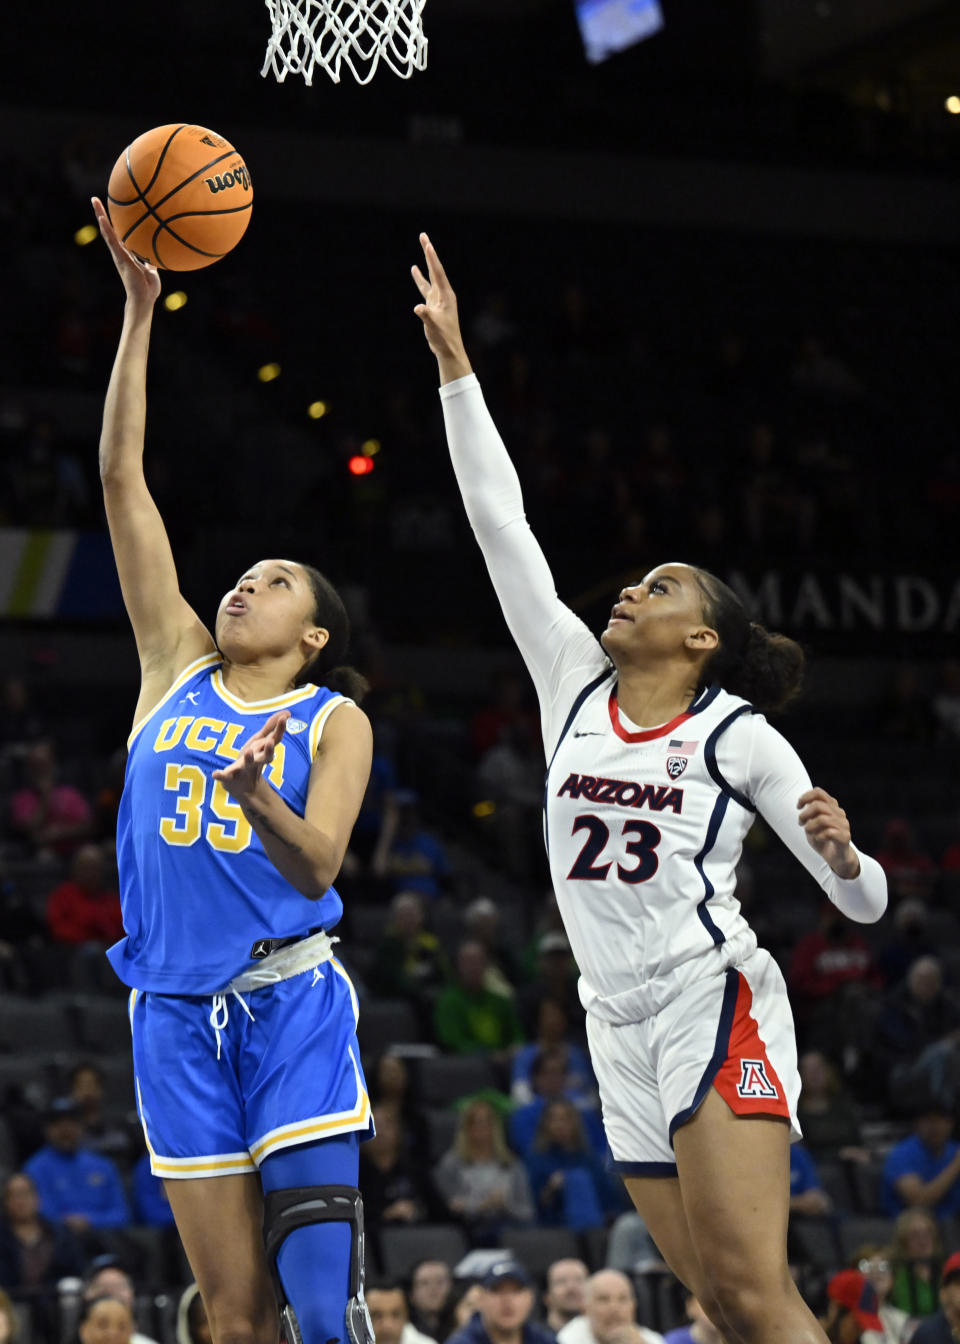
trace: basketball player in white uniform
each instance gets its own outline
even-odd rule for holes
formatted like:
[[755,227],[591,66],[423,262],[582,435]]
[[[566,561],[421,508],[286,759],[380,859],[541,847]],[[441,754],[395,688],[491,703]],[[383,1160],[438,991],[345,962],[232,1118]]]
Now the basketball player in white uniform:
[[463,347],[453,292],[428,238],[421,236],[429,276],[412,268],[423,301],[415,308],[438,362],[447,435],[457,482],[506,618],[537,688],[546,750],[545,835],[557,898],[581,974],[580,990],[613,1160],[667,1262],[731,1342],[811,1344],[826,1338],[792,1284],[786,1258],[790,1139],[799,1135],[795,1112],[799,1091],[793,1023],[782,975],[743,917],[735,896],[735,869],[746,833],[758,811],[844,914],[866,923],[878,919],[886,906],[886,882],[878,863],[854,849],[845,812],[823,789],[814,788],[797,754],[759,711],[782,706],[798,689],[803,659],[797,644],[751,623],[734,593],[705,571],[680,563],[661,565],[621,592],[599,641],[557,597],[547,564],[524,518],[519,481],[487,409]]

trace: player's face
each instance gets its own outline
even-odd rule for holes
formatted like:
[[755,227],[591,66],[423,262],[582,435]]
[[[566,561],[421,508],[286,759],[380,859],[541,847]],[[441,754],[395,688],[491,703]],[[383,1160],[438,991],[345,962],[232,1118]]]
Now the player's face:
[[[653,569],[641,580],[622,589],[599,641],[616,664],[647,661],[652,654],[669,655],[686,646],[696,649],[704,631],[709,630],[703,616],[703,595],[692,568],[682,563],[669,563]],[[710,651],[717,641],[707,638],[705,652]]]
[[245,661],[261,656],[281,656],[299,645],[307,632],[314,628],[312,619],[315,609],[315,599],[306,574],[295,562],[283,560],[264,560],[250,567],[221,601],[216,622],[217,643],[227,659]]

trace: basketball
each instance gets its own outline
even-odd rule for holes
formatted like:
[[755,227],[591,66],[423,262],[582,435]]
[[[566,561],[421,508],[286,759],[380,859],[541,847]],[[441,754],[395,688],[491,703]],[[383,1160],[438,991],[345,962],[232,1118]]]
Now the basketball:
[[132,142],[118,158],[109,178],[107,208],[114,228],[121,241],[135,256],[160,268],[175,271],[188,271],[208,266],[229,252],[239,241],[249,224],[253,192],[249,173],[242,157],[226,139],[198,125],[169,124],[147,131]]

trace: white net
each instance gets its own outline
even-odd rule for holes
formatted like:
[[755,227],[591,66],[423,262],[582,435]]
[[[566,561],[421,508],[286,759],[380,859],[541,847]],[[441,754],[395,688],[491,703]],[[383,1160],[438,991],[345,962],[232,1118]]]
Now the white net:
[[307,85],[311,85],[315,68],[321,66],[336,84],[340,82],[342,66],[346,66],[361,85],[370,82],[381,60],[401,78],[409,78],[414,71],[426,69],[428,44],[423,33],[421,16],[426,0],[265,0],[274,26],[261,73],[265,78],[271,70],[280,83],[290,73],[302,75]]

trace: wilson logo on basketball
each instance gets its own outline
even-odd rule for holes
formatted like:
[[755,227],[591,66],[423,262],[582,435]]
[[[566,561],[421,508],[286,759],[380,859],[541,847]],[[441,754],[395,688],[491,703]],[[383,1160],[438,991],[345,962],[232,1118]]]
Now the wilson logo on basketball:
[[250,179],[245,165],[241,163],[235,166],[222,175],[218,174],[213,177],[205,178],[205,182],[212,195],[237,185],[241,186],[245,191],[250,189]]

